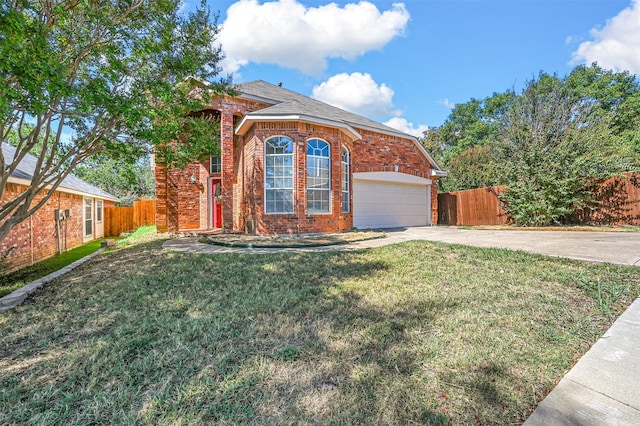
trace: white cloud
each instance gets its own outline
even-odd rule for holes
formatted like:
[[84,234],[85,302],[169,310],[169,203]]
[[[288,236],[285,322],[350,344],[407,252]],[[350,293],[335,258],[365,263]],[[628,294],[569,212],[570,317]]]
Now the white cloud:
[[427,125],[419,124],[416,128],[413,123],[401,117],[395,117],[383,123],[386,125],[395,129],[414,136],[417,137],[422,137],[424,132],[430,128]]
[[572,56],[572,63],[585,63],[590,64],[596,61],[603,68],[620,71],[627,70],[633,73],[640,73],[640,0],[633,0],[631,5],[623,10],[616,16],[608,20],[602,29],[592,29],[591,34],[593,41],[582,42]]
[[401,116],[402,111],[394,109],[393,102],[394,91],[385,84],[378,84],[370,74],[355,72],[351,74],[344,73],[335,75],[319,85],[313,88],[312,97],[326,103],[366,117],[387,117],[391,115],[395,117],[388,120],[384,124],[403,132],[419,137],[428,129],[428,125],[420,125],[416,126]]
[[352,60],[371,50],[381,49],[391,40],[404,32],[410,16],[403,3],[394,3],[391,9],[382,12],[373,4],[367,1],[346,4],[343,8],[334,3],[316,7],[307,7],[296,0],[280,0],[259,4],[257,0],[240,0],[229,7],[218,39],[227,57],[222,63],[224,70],[232,73],[250,62],[276,64],[284,67],[296,69],[308,74],[318,74],[327,67],[327,58],[338,58]]
[[456,104],[457,103],[452,102],[447,98],[445,98],[437,102],[449,109],[451,109],[455,108]]
[[383,83],[379,85],[369,73],[363,73],[355,72],[351,74],[343,73],[332,76],[326,81],[314,87],[312,93],[312,97],[326,103],[366,117],[382,117],[392,115],[399,115],[399,111],[394,110],[393,105],[393,101],[394,91]]

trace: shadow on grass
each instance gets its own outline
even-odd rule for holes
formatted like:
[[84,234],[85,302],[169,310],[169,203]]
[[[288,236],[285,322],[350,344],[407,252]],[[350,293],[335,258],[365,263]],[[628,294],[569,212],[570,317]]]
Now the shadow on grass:
[[[52,424],[106,422],[123,424],[214,423],[284,424],[295,423],[405,424],[410,423],[437,424],[481,422],[502,423],[521,419],[533,396],[519,398],[512,389],[531,387],[531,377],[510,365],[512,358],[499,357],[502,324],[490,323],[497,291],[510,303],[526,303],[512,279],[531,263],[529,257],[519,254],[523,266],[513,265],[499,279],[461,294],[458,289],[472,279],[480,281],[495,267],[482,269],[482,262],[497,256],[494,252],[420,243],[356,252],[256,255],[193,255],[162,251],[161,240],[101,256],[39,291],[22,306],[0,318],[3,341],[0,354],[0,423]],[[527,360],[531,347],[514,348],[503,344]],[[513,320],[526,329],[539,327],[538,321]],[[473,345],[480,347],[472,356],[464,352]],[[430,260],[449,256],[446,262]],[[420,256],[427,247],[430,256]],[[540,293],[549,291],[540,283]]]
[[[401,398],[396,398],[383,376],[394,375],[394,384],[419,366],[414,353],[405,347],[405,324],[429,320],[427,315],[407,315],[395,308],[389,311],[366,303],[356,292],[339,288],[344,281],[358,282],[386,272],[389,267],[384,261],[371,261],[354,254],[291,254],[260,256],[224,255],[210,257],[169,253],[159,250],[159,241],[101,257],[37,293],[3,324],[5,340],[0,353],[2,387],[11,391],[2,393],[2,421],[43,423],[86,422],[97,412],[110,422],[253,422],[265,423],[312,422],[392,422],[412,418],[447,423],[447,417],[426,407],[407,413]],[[437,312],[437,306],[424,307],[429,312]]]

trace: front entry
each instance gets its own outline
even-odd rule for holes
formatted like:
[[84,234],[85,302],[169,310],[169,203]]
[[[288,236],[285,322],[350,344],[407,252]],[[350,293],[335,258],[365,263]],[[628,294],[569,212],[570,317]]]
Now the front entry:
[[211,205],[212,219],[211,223],[213,228],[222,228],[222,214],[221,185],[221,179],[211,179]]

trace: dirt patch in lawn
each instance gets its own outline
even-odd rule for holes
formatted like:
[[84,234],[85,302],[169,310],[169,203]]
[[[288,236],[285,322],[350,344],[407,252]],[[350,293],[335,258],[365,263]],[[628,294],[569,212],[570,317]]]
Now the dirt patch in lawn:
[[277,248],[315,247],[322,246],[346,244],[354,242],[382,238],[386,236],[385,232],[373,231],[355,231],[349,232],[322,234],[290,235],[257,235],[235,234],[223,234],[200,236],[199,242],[229,247]]

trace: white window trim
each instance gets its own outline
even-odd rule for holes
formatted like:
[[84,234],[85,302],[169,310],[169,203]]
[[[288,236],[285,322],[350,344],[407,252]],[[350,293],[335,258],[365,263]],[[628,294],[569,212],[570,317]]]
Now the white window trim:
[[[284,135],[273,135],[266,138],[263,143],[263,207],[265,215],[288,215],[295,214],[296,207],[296,184],[297,180],[296,178],[297,174],[296,169],[296,144],[292,137]],[[267,190],[266,186],[267,176],[267,167],[266,163],[267,153],[267,142],[273,138],[285,138],[291,140],[292,146],[292,153],[290,154],[292,159],[292,173],[293,185],[291,189],[292,193],[292,211],[288,212],[267,212],[267,195],[266,197]],[[284,155],[283,153],[278,155]]]
[[[321,138],[314,137],[308,139],[305,143],[304,148],[305,146],[305,181],[309,180],[308,179],[308,160],[310,156],[307,152],[308,148],[308,143],[312,140],[318,140],[323,142],[328,145],[328,151],[329,155],[328,160],[328,183],[329,187],[325,190],[328,191],[328,211],[323,211],[313,212],[308,209],[308,190],[309,192],[308,182],[306,182],[305,189],[305,211],[307,215],[331,215],[333,206],[332,199],[332,177],[331,168],[332,164],[331,157],[331,153],[332,145],[327,141]],[[311,157],[320,158],[327,158],[312,155]]]
[[[209,159],[209,174],[212,175],[222,175],[222,155],[217,155],[215,156],[210,156]],[[217,172],[213,172],[212,170],[213,162],[213,158],[216,157],[220,159],[220,170]]]
[[[350,172],[350,158],[351,160],[350,152],[343,144],[341,151],[341,213],[351,213],[350,206],[351,185]],[[346,179],[347,187],[346,191],[343,188],[344,180],[343,172],[343,168],[346,163]],[[346,210],[344,203],[344,197],[345,191],[347,196]],[[345,150],[347,155],[347,163],[344,162],[344,154]]]

